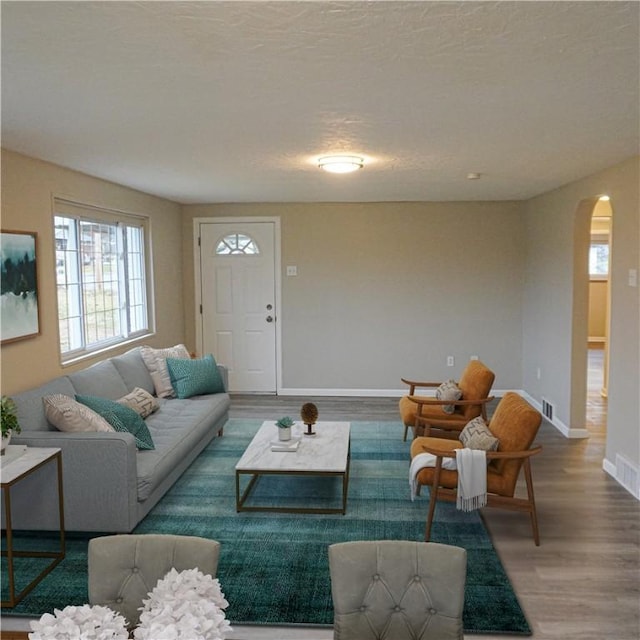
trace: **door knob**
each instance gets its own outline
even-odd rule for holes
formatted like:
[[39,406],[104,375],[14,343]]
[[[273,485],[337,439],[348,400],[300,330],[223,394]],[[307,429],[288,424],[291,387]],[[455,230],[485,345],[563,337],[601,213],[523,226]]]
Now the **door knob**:
[[266,322],[270,323],[273,322],[273,317],[271,316],[267,316],[266,318]]

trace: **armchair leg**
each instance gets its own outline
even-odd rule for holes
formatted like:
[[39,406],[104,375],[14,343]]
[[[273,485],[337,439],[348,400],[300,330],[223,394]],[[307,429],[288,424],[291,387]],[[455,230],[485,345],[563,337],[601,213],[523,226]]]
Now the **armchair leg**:
[[431,530],[437,498],[439,481],[442,465],[442,458],[438,457],[436,461],[436,464],[434,472],[434,478],[432,486],[430,489],[430,500],[425,532],[425,543],[430,541]]
[[405,424],[404,427],[404,432],[403,441],[406,441],[407,437],[408,429],[409,429],[408,425]]
[[536,546],[540,546],[539,530],[538,525],[532,477],[530,459],[526,458],[524,462],[524,468],[527,491],[534,541]]

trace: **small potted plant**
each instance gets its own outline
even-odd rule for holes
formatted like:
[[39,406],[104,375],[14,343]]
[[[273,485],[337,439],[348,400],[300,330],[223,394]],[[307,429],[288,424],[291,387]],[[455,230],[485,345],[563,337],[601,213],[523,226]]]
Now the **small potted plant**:
[[285,416],[280,419],[275,423],[278,428],[278,434],[279,440],[283,441],[287,441],[291,439],[291,428],[294,424],[294,422],[289,416]]
[[17,410],[14,402],[10,397],[2,395],[0,402],[0,418],[1,440],[1,446],[0,455],[4,455],[6,446],[8,446],[13,433],[19,434],[21,431],[17,418]]

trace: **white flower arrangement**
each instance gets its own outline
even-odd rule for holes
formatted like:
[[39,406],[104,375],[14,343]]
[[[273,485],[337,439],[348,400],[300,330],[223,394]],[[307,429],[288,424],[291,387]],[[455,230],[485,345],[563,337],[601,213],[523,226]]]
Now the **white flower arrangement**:
[[54,614],[46,613],[42,615],[39,621],[31,621],[32,632],[28,636],[29,640],[127,640],[129,636],[124,618],[105,606],[84,604],[80,606],[68,606],[61,610],[54,609]]
[[156,585],[141,609],[140,623],[134,632],[134,640],[224,640],[226,633],[231,630],[223,611],[229,605],[221,590],[219,581],[195,569],[186,570],[179,572],[172,568]]

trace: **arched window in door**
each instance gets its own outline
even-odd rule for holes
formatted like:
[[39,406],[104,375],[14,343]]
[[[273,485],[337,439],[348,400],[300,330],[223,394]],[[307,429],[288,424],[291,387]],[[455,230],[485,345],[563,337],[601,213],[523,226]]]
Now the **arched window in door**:
[[237,233],[233,233],[226,236],[219,241],[216,247],[216,255],[259,255],[260,251],[256,243],[251,237],[244,234]]

